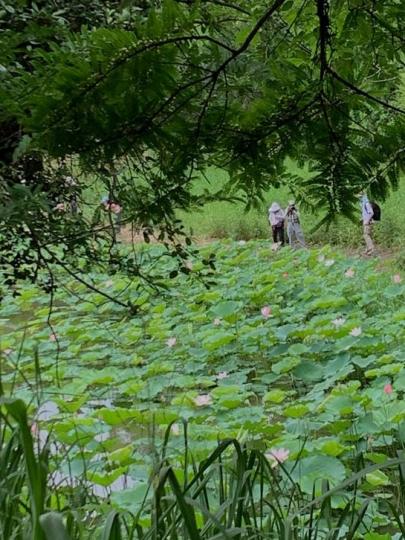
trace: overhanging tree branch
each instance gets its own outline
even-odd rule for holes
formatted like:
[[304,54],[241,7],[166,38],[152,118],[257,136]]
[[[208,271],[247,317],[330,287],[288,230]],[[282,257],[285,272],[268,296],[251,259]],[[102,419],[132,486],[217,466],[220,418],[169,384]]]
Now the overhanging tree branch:
[[372,10],[362,8],[361,12],[362,14],[363,10],[374,20],[378,22],[379,26],[383,28],[390,33],[392,37],[396,38],[398,40],[402,43],[405,43],[405,38],[400,34],[389,24],[376,15]]
[[369,180],[368,185],[370,187],[373,183],[378,181],[378,177],[382,174],[385,174],[389,169],[395,165],[400,157],[405,151],[405,147],[402,147],[394,153],[394,154],[383,167],[381,167],[373,177]]
[[339,75],[334,69],[327,65],[327,70],[330,74],[330,75],[352,91],[352,92],[367,98],[367,99],[396,112],[401,114],[405,114],[405,110],[389,103],[376,97],[361,89],[355,85],[351,83]]
[[[232,49],[232,54],[214,70],[210,73],[193,81],[185,83],[174,90],[173,92],[153,114],[146,119],[141,125],[134,128],[129,127],[120,134],[102,140],[97,144],[104,144],[118,141],[130,134],[139,134],[143,133],[153,126],[153,122],[175,99],[186,90],[198,84],[208,82],[202,87],[205,88],[213,82],[211,89],[210,96],[213,92],[217,81],[221,73],[224,72],[229,64],[246,51],[256,35],[273,14],[281,7],[286,0],[276,0],[272,6],[263,14],[249,33],[242,45],[237,49]],[[178,112],[192,98],[188,98],[175,108],[175,111],[171,111],[164,121],[158,124],[161,125],[176,112]],[[152,45],[160,46],[167,43],[162,41]],[[196,97],[201,90],[199,90],[191,97]],[[90,149],[92,145],[91,140],[87,146]],[[126,56],[127,61],[131,56]],[[114,65],[114,69],[118,66]]]
[[56,263],[59,266],[64,270],[72,277],[80,283],[85,286],[90,290],[104,297],[110,301],[123,307],[130,310],[132,312],[136,312],[136,306],[133,306],[130,302],[126,303],[123,302],[103,291],[99,289],[94,286],[89,282],[84,279],[76,272],[70,269],[68,265],[65,263],[51,251],[47,248],[43,246],[40,246],[42,250],[46,252],[52,262]]
[[235,51],[232,54],[222,65],[219,69],[222,70],[231,62],[241,54],[247,50],[256,35],[275,12],[284,4],[286,0],[276,0],[272,6],[263,14],[249,33],[247,37],[240,47]]
[[[177,44],[198,41],[206,41],[215,44],[233,54],[237,51],[226,44],[210,36],[204,35],[192,35],[188,36],[174,36],[166,39],[144,44],[114,62],[109,69],[106,70],[102,73],[98,73],[94,81],[89,84],[70,100],[66,107],[68,113],[70,106],[74,105],[74,102],[80,99],[98,87],[103,82],[117,69],[136,56],[171,44]],[[66,119],[66,113],[54,123],[51,127],[55,127]]]
[[[217,5],[223,7],[224,7],[235,10],[241,13],[248,15],[250,15],[249,11],[236,4],[222,0],[202,0],[204,3]],[[176,0],[179,2],[187,5],[190,6],[194,3],[194,0]]]
[[327,55],[327,46],[328,46],[330,37],[329,32],[329,24],[328,7],[327,0],[316,0],[317,6],[317,14],[319,21],[319,33],[320,55],[320,78],[322,82],[325,72],[328,66]]

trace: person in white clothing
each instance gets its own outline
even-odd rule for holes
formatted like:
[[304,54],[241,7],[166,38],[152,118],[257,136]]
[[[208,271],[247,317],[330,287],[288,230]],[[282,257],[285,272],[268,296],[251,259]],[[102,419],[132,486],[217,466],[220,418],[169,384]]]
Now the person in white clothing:
[[272,234],[273,240],[275,244],[279,243],[283,246],[285,244],[284,223],[285,217],[285,213],[277,202],[274,202],[269,209],[268,213],[268,217],[270,225],[272,229]]

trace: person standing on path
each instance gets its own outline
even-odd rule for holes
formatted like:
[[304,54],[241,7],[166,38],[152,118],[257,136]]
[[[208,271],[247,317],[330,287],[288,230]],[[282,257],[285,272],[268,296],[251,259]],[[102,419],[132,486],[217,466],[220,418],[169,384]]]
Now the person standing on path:
[[65,178],[65,188],[68,195],[69,202],[69,206],[71,214],[74,215],[78,214],[79,210],[78,203],[78,185],[76,179],[70,175],[66,175]]
[[277,202],[273,202],[268,212],[268,217],[270,225],[272,229],[272,234],[274,244],[280,243],[282,247],[285,243],[284,225],[285,217],[285,213]]
[[120,233],[121,229],[121,218],[122,208],[119,204],[115,202],[108,196],[103,196],[101,200],[101,204],[106,212],[114,214],[114,221],[113,228],[115,233]]
[[363,235],[365,242],[366,246],[365,255],[372,255],[375,250],[373,239],[373,221],[374,211],[372,205],[369,200],[366,194],[363,191],[360,195],[360,200],[362,216],[363,231]]
[[299,212],[298,211],[295,204],[295,201],[290,201],[288,206],[286,210],[287,232],[288,237],[290,246],[294,249],[301,247],[306,247],[305,241],[300,222]]

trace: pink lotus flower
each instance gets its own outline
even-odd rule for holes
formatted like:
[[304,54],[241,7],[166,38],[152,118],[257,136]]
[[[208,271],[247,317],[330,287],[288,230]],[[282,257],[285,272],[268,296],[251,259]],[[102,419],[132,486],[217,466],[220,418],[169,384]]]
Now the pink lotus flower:
[[221,380],[226,378],[230,375],[225,371],[222,371],[218,373],[216,378],[219,380]]
[[395,274],[392,278],[393,282],[398,284],[402,282],[402,278],[401,278],[400,274]]
[[58,339],[56,334],[55,333],[51,333],[49,336],[49,340],[53,342],[56,342],[57,340]]
[[212,404],[212,399],[210,395],[208,394],[201,394],[194,398],[194,403],[198,406],[200,407],[204,406],[208,406]]
[[389,395],[393,393],[393,386],[389,383],[384,386],[384,393]]
[[286,279],[289,277],[289,273],[287,272],[285,272],[281,275]]
[[345,277],[349,278],[353,278],[355,274],[355,271],[351,268],[350,268],[344,273]]
[[167,339],[166,344],[169,348],[171,348],[175,346],[177,342],[177,341],[176,337],[171,337]]
[[262,316],[266,319],[270,317],[272,312],[270,306],[265,306],[261,308],[261,312]]
[[286,461],[289,457],[290,453],[288,449],[280,448],[276,449],[276,448],[265,453],[265,456],[271,463],[272,468],[275,468],[277,465],[282,463]]
[[55,207],[54,209],[57,211],[61,212],[65,211],[65,204],[63,203],[58,203]]
[[362,334],[362,330],[361,327],[355,327],[350,331],[350,335],[354,337],[357,337],[361,335]]
[[324,265],[327,267],[331,267],[335,262],[335,260],[331,259],[327,259],[326,261],[325,259]]
[[6,356],[10,355],[13,351],[11,348],[8,348],[3,351]]
[[343,317],[339,317],[332,321],[332,324],[337,328],[345,324],[346,320]]
[[39,427],[37,423],[36,422],[32,422],[34,423],[31,426],[31,432],[34,436],[38,435],[39,431]]
[[172,434],[177,436],[178,435],[180,434],[180,428],[179,424],[175,423],[171,426],[170,430]]
[[219,318],[215,318],[213,322],[214,327],[215,326],[217,326],[221,325],[221,319]]

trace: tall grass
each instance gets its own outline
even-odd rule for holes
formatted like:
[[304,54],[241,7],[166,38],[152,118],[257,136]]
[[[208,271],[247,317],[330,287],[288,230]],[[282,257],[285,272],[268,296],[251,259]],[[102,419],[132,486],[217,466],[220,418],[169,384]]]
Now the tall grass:
[[[32,436],[28,423],[26,407],[21,400],[3,400],[3,405],[7,413],[0,415],[1,444],[0,459],[0,502],[1,524],[0,529],[1,539],[8,540],[12,538],[28,537],[33,540],[45,540],[45,535],[40,525],[39,518],[44,513],[46,486],[46,475],[48,460],[47,452],[44,448],[35,453]],[[10,423],[10,417],[17,423],[14,427]]]
[[29,426],[26,407],[21,400],[3,401],[1,410],[0,529],[0,540],[87,540],[95,537],[104,540],[214,540],[227,539],[250,540],[330,540],[362,538],[370,528],[369,508],[373,501],[373,496],[358,495],[357,487],[369,474],[383,469],[392,479],[392,489],[385,487],[379,506],[380,520],[385,516],[386,526],[376,530],[388,531],[398,538],[405,538],[405,527],[403,523],[405,482],[403,475],[405,456],[361,469],[353,476],[338,486],[331,487],[320,479],[309,496],[292,477],[292,470],[279,463],[276,467],[261,451],[232,440],[220,441],[217,447],[202,463],[196,463],[188,452],[187,437],[185,429],[185,458],[181,469],[175,468],[165,456],[170,436],[170,425],[166,433],[159,464],[150,476],[148,492],[141,509],[135,514],[110,511],[105,518],[106,502],[94,506],[91,518],[86,506],[73,506],[66,501],[64,505],[58,504],[60,512],[55,512],[55,496],[47,479],[50,462],[46,444],[42,450],[35,445]]

